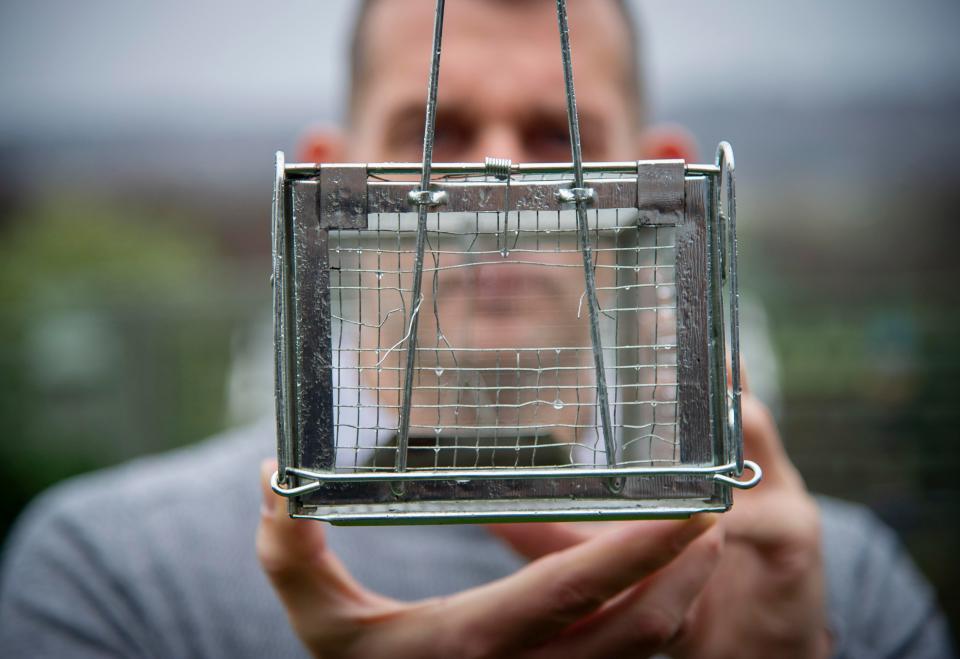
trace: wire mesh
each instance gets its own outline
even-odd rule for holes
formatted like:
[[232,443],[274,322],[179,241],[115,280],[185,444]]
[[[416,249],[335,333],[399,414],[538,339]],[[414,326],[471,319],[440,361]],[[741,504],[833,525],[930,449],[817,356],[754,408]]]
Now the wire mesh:
[[[675,227],[668,225],[638,225],[636,209],[595,209],[588,212],[610,414],[616,456],[608,456],[601,425],[583,274],[583,259],[573,210],[455,213],[429,213],[421,298],[413,300],[415,213],[370,213],[365,230],[330,230],[329,245],[335,465],[337,472],[393,471],[398,463],[398,432],[410,328],[417,328],[406,470],[518,468],[669,465],[678,464]],[[515,181],[548,179],[548,175],[514,175]]]

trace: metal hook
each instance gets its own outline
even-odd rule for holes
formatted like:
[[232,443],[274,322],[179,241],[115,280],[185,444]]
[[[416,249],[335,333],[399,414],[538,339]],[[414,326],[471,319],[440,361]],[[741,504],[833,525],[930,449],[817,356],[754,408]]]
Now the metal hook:
[[747,480],[741,481],[723,474],[714,474],[712,479],[738,489],[749,489],[755,487],[762,479],[763,475],[761,467],[756,463],[746,459],[743,463],[743,467],[750,470],[754,475]]
[[498,179],[506,181],[505,192],[505,199],[503,217],[503,224],[500,241],[499,249],[502,256],[507,257],[510,250],[508,244],[510,197],[510,186],[512,167],[512,163],[511,159],[501,158],[485,157],[485,173],[489,176],[493,176]]
[[307,494],[317,490],[322,486],[322,481],[314,481],[300,486],[287,488],[283,487],[279,484],[279,472],[275,471],[271,477],[270,485],[272,490],[279,495],[288,498]]

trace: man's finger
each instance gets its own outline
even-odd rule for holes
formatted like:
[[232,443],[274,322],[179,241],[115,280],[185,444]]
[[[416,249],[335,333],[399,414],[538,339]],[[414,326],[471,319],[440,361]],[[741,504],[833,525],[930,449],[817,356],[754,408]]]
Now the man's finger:
[[729,540],[746,540],[758,548],[767,548],[776,551],[785,546],[797,546],[811,549],[819,543],[819,514],[816,504],[807,492],[801,476],[790,460],[782,444],[774,420],[766,407],[754,396],[743,396],[743,409],[744,455],[750,459],[757,461],[764,470],[764,479],[754,491],[736,492],[733,510],[723,519]]
[[355,582],[342,565],[326,547],[322,525],[315,521],[291,519],[287,512],[286,501],[271,490],[270,479],[276,468],[276,461],[266,461],[261,466],[261,484],[263,499],[260,523],[257,534],[257,552],[263,569],[294,619],[307,610],[314,615],[322,613],[326,608],[350,602],[358,604],[369,602],[371,595]]
[[686,521],[661,521],[624,526],[538,560],[513,575],[450,600],[446,603],[475,622],[470,625],[474,632],[495,640],[497,646],[490,651],[504,653],[521,648],[529,648],[545,641],[577,620],[599,608],[612,598],[655,572],[671,561],[716,522],[712,516],[698,515]]
[[718,526],[711,529],[698,538],[674,561],[645,581],[629,590],[606,607],[576,624],[541,649],[544,657],[562,656],[572,658],[585,657],[644,656],[658,652],[681,634],[692,605],[704,588],[718,565],[722,554],[723,536],[722,529]]
[[516,552],[529,560],[535,560],[543,556],[564,550],[570,547],[581,543],[597,534],[589,534],[574,524],[564,523],[512,523],[506,524],[488,525],[489,531],[507,543]]
[[802,481],[784,449],[776,424],[768,408],[758,399],[751,395],[744,395],[742,399],[742,421],[745,457],[755,461],[760,465],[764,473],[764,481],[759,486],[775,484],[780,485],[797,485],[802,487]]

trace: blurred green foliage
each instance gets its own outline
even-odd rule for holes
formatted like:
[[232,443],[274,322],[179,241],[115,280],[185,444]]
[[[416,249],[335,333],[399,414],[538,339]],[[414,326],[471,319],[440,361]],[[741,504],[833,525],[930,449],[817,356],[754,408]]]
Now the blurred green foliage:
[[6,493],[0,504],[0,536],[23,505],[40,490],[64,477],[201,438],[224,427],[225,378],[231,358],[230,338],[249,318],[248,305],[242,304],[228,266],[208,232],[192,229],[189,215],[126,206],[114,201],[63,198],[17,211],[0,230],[0,437],[0,478]]
[[785,443],[811,490],[867,504],[897,531],[922,571],[934,585],[955,631],[960,623],[960,527],[955,521],[960,491],[955,475],[960,469],[960,265],[955,254],[960,232],[955,216],[957,192],[944,188],[895,188],[872,195],[832,194],[821,187],[817,194],[790,199],[767,199],[746,212],[747,230],[742,245],[745,283],[761,298],[768,314],[780,371],[784,411],[778,423]]

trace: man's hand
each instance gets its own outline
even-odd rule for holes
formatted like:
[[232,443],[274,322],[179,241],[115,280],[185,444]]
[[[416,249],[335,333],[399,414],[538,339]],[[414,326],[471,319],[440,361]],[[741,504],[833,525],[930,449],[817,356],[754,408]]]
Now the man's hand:
[[764,469],[764,479],[755,490],[736,493],[734,508],[721,519],[728,540],[719,567],[692,610],[688,637],[679,646],[675,656],[710,657],[827,657],[831,648],[826,619],[825,588],[821,551],[819,509],[784,450],[775,424],[767,408],[755,397],[748,395],[743,400],[745,452]]
[[315,657],[389,657],[399,659],[410,657],[576,657],[647,656],[663,648],[680,631],[690,607],[712,575],[722,552],[722,537],[714,516],[700,515],[686,521],[662,521],[623,526],[547,554],[507,578],[446,597],[407,603],[385,598],[358,585],[326,546],[321,523],[289,519],[282,500],[269,489],[269,478],[276,465],[265,462],[261,474],[265,505],[257,537],[259,559],[287,610],[293,628]]
[[[725,541],[718,567],[689,608],[681,634],[666,648],[671,657],[722,658],[803,658],[828,656],[830,644],[826,623],[818,509],[785,452],[770,413],[757,398],[745,394],[743,401],[745,455],[761,464],[765,478],[754,490],[736,493],[734,509],[721,516],[719,526],[724,532]],[[610,532],[610,525],[526,524],[492,526],[493,532],[507,541],[520,553],[532,559],[555,552]],[[615,526],[644,527],[647,522],[632,522]],[[687,557],[683,555],[673,566],[681,566]]]

